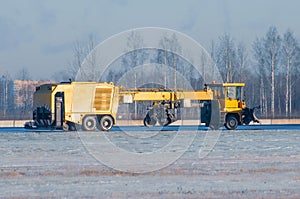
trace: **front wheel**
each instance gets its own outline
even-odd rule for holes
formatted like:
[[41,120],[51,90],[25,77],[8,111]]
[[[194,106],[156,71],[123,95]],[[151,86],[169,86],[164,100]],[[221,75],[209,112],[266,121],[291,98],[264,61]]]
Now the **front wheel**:
[[225,125],[226,129],[231,130],[235,130],[237,128],[238,124],[238,122],[235,116],[234,115],[230,115],[226,118],[226,122]]
[[99,123],[99,129],[103,131],[108,131],[112,128],[113,124],[113,118],[111,116],[107,115],[103,116],[102,116]]

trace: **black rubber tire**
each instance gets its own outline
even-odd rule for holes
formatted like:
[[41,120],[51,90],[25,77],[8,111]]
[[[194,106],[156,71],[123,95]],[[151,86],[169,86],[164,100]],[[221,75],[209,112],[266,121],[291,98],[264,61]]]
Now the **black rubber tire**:
[[113,126],[114,122],[113,123],[113,118],[111,116],[107,115],[103,116],[102,116],[99,122],[99,130],[105,131],[109,131]]
[[74,123],[70,122],[66,123],[69,125],[69,131],[76,131],[77,129],[76,130],[76,125]]
[[238,121],[234,115],[231,115],[227,116],[225,125],[226,129],[230,130],[234,130],[236,129],[238,125]]
[[151,117],[147,114],[145,118],[144,117],[144,122],[143,120],[144,126],[145,126],[149,128],[153,127],[156,123],[157,121],[150,118]]
[[96,116],[85,116],[82,123],[82,129],[85,131],[93,131],[97,129],[97,121]]
[[67,123],[63,123],[63,131],[69,131],[69,125]]

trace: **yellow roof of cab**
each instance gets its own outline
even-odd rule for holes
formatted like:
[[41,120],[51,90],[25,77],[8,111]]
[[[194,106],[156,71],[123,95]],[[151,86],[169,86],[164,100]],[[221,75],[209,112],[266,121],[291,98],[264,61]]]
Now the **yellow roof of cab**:
[[216,86],[215,87],[217,86],[218,87],[244,87],[245,85],[245,83],[213,83],[211,84],[206,84],[210,87]]

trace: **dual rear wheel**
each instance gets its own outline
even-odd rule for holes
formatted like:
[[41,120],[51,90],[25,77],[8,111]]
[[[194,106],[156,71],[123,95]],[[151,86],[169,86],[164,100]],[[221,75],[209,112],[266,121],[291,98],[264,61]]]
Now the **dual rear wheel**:
[[108,131],[112,128],[114,121],[113,123],[113,118],[109,115],[99,116],[91,115],[87,115],[89,116],[85,116],[82,122],[82,126],[83,130],[88,131],[94,131],[98,129],[102,131]]

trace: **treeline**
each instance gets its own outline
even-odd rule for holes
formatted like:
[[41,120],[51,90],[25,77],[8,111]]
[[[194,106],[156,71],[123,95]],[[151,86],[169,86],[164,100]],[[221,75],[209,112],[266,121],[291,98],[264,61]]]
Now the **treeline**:
[[[242,42],[238,41],[229,34],[224,34],[212,41],[209,50],[209,59],[214,61],[219,71],[224,82],[245,82],[245,93],[247,105],[250,107],[261,105],[262,108],[257,112],[259,117],[270,118],[295,118],[300,116],[300,90],[298,86],[300,83],[300,50],[298,42],[291,30],[287,30],[283,33],[279,33],[276,27],[270,27],[262,37],[258,37],[248,46]],[[143,45],[143,39],[137,34],[133,32],[128,38],[127,43],[128,47],[137,49],[121,56],[117,59],[98,76],[95,56],[91,53],[95,46],[95,38],[91,37],[85,42],[77,42],[74,46],[74,56],[68,67],[56,73],[52,76],[52,81],[58,82],[70,79],[75,80],[79,68],[83,68],[82,64],[84,60],[89,64],[85,73],[86,77],[85,81],[105,81],[110,82],[130,88],[141,87],[156,87],[194,89],[203,89],[204,83],[210,83],[208,77],[212,76],[212,66],[205,54],[200,54],[202,60],[199,67],[189,62],[174,52],[181,52],[181,47],[175,35],[168,37],[161,38],[160,45],[161,49],[140,49]],[[18,119],[23,116],[26,119],[31,116],[32,108],[32,97],[33,87],[29,89],[19,89],[23,92],[16,92],[16,88],[8,83],[14,80],[7,74],[2,74],[2,78],[0,82],[1,91],[0,106],[0,118],[5,119],[8,114],[10,119]],[[129,105],[120,109],[132,118],[141,118],[145,113],[146,103]],[[22,68],[17,79],[26,80],[31,79],[27,70]],[[25,100],[31,104],[25,103],[14,100],[21,97],[17,95],[27,96]],[[194,112],[192,110],[188,115],[193,116]]]

